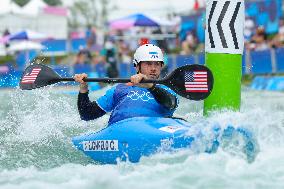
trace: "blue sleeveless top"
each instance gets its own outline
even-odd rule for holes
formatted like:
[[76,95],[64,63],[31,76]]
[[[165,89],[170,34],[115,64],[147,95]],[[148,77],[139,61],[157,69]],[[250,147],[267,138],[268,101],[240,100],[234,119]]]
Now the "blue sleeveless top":
[[[97,100],[97,104],[106,112],[112,112],[109,121],[109,125],[121,120],[128,118],[137,117],[172,117],[174,110],[170,110],[157,102],[152,95],[148,89],[135,86],[128,86],[124,84],[118,84],[107,91],[105,95],[101,97]],[[176,95],[171,89],[163,85],[156,85],[168,91],[172,94]]]

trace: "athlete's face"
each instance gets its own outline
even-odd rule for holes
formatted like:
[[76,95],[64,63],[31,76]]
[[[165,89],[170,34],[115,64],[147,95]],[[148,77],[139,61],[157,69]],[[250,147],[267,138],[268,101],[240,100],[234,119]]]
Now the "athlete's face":
[[154,61],[144,61],[146,62],[141,62],[139,67],[138,65],[136,68],[137,70],[138,71],[143,74],[147,76],[150,79],[158,79],[160,75],[161,71],[163,65],[162,62]]

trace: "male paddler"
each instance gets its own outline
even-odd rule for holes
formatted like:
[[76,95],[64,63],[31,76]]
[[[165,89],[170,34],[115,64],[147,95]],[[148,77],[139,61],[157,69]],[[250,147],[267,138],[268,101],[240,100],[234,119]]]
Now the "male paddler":
[[88,84],[82,80],[88,77],[85,73],[75,75],[74,80],[80,83],[80,87],[77,104],[81,119],[86,121],[98,118],[104,115],[108,112],[111,112],[109,121],[109,125],[128,118],[137,117],[171,117],[178,105],[178,99],[176,94],[169,88],[163,85],[150,83],[139,83],[143,79],[158,79],[160,76],[161,70],[164,64],[163,54],[160,48],[152,44],[144,44],[137,49],[135,53],[133,62],[137,72],[138,73],[130,77],[131,82],[126,84],[118,84],[107,90],[104,96],[102,96],[95,101],[90,101],[88,94]]

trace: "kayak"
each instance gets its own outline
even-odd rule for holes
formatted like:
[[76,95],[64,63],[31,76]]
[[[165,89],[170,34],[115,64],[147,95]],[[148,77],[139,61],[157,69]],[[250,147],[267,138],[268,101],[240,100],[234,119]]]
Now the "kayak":
[[[138,162],[142,156],[149,156],[158,152],[171,151],[186,148],[191,148],[195,141],[204,135],[200,132],[191,132],[192,125],[186,121],[180,119],[152,117],[136,117],[123,120],[115,123],[97,132],[80,136],[74,137],[72,141],[75,147],[86,155],[90,157],[95,161],[104,164],[115,164],[120,161],[129,161],[134,163]],[[221,132],[220,127],[212,127],[213,138],[211,135],[211,142],[204,151],[209,153],[216,152],[220,143],[220,134],[222,134],[221,138],[227,139],[233,136],[233,133],[236,131],[246,138],[246,145],[244,149],[248,156],[254,156],[255,150],[255,143],[250,140],[252,138],[251,133],[243,129],[235,129],[231,126],[230,126]]]
[[185,134],[187,133],[190,127],[189,123],[180,119],[149,117],[137,117],[123,120],[115,123],[97,132],[73,138],[73,144],[79,149],[96,161],[103,163],[116,163],[118,160],[123,161],[138,162],[142,156],[148,156],[155,153],[159,150],[167,150],[171,147],[176,148],[180,148],[189,147],[194,140],[194,137]]

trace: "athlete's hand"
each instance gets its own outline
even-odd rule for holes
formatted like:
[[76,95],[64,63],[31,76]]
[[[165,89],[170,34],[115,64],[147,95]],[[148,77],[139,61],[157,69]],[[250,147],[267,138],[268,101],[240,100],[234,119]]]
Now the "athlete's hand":
[[130,86],[134,86],[135,85],[139,87],[146,88],[151,88],[153,85],[153,83],[139,83],[143,80],[145,80],[150,79],[145,75],[140,73],[135,75],[134,75],[130,77],[131,82],[127,83],[126,85]]
[[84,73],[80,74],[75,74],[75,76],[73,77],[75,81],[80,83],[80,93],[87,93],[88,91],[88,87],[87,83],[82,79],[84,79],[88,77],[88,75]]

